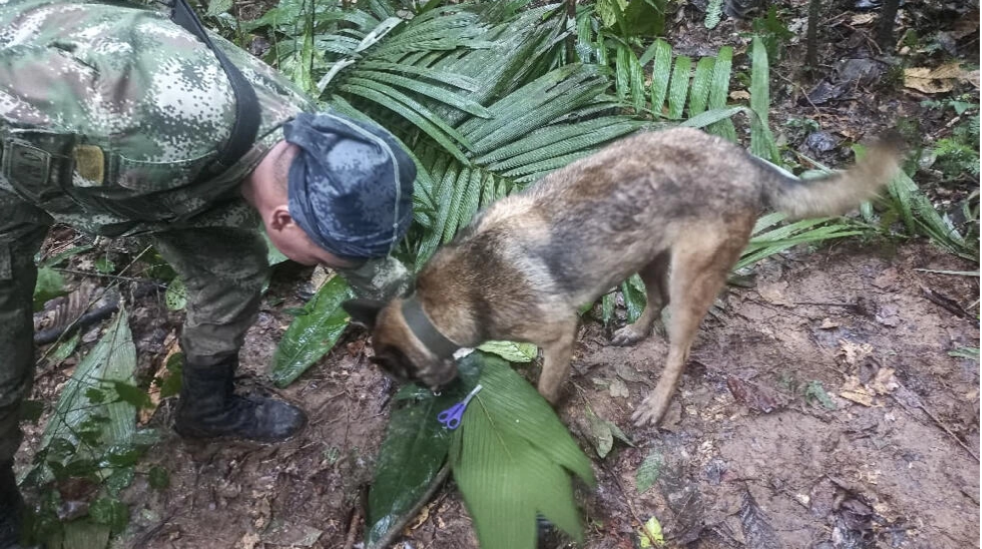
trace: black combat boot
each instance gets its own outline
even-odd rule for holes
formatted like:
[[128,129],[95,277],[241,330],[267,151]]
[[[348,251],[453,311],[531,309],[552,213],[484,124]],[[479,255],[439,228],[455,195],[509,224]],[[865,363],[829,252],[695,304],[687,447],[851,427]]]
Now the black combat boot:
[[11,462],[2,462],[0,466],[0,549],[20,549],[19,540],[23,517],[24,502],[17,486]]
[[276,442],[288,439],[301,430],[306,423],[306,415],[298,408],[281,400],[252,396],[234,395],[233,377],[238,365],[237,354],[209,364],[196,364],[194,360],[188,360],[185,364],[182,375],[182,385],[174,429],[184,438],[208,438],[231,437],[262,442]]

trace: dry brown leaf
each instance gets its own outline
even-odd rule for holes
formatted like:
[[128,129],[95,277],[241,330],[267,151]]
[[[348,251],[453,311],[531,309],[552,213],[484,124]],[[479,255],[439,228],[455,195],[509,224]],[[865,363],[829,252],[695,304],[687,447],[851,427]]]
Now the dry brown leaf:
[[251,532],[244,535],[241,539],[238,546],[242,549],[253,549],[259,544],[260,540],[259,535],[253,532]]
[[408,535],[412,531],[417,529],[425,523],[429,518],[431,510],[436,504],[436,502],[432,502],[424,506],[414,520],[407,527],[404,531],[404,534]]
[[925,67],[920,67],[905,69],[904,74],[904,86],[929,94],[942,93],[951,91],[959,80],[970,82],[978,88],[978,76],[977,71],[966,71],[961,68],[959,62],[952,62],[933,69]]
[[873,22],[876,17],[873,13],[854,14],[851,19],[851,24],[856,26],[868,24]]
[[873,396],[862,385],[857,376],[849,376],[840,389],[839,396],[846,399],[871,408],[874,404]]
[[745,90],[736,90],[729,93],[729,97],[734,100],[748,100],[752,97],[749,92]]
[[891,393],[900,386],[894,376],[894,370],[890,368],[880,368],[877,372],[874,378],[867,385],[876,395],[883,395]]
[[[157,383],[151,383],[148,393],[152,406],[140,410],[138,420],[138,425],[145,425],[151,418],[155,412],[161,400],[160,393],[161,389],[161,385]],[[170,337],[173,332],[164,340],[167,345],[167,350],[158,370],[155,374],[155,378],[160,378],[161,382],[171,375],[171,371],[166,366],[168,361],[173,354],[180,352],[179,342],[176,337]]]
[[839,340],[840,348],[839,355],[843,356],[846,363],[850,365],[854,366],[872,354],[874,348],[869,344],[864,343],[860,344],[841,339]]

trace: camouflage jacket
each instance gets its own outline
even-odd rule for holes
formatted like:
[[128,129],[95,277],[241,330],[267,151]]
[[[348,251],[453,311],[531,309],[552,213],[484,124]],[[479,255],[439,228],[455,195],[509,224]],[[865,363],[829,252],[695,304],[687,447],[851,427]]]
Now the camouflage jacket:
[[257,227],[258,219],[239,194],[238,187],[272,145],[282,139],[281,126],[300,111],[314,111],[315,104],[285,78],[259,60],[212,33],[212,38],[254,86],[261,109],[261,122],[255,145],[239,163],[214,177],[199,177],[229,137],[234,119],[234,95],[215,54],[191,34],[170,21],[166,13],[119,3],[82,3],[48,0],[0,0],[0,147],[2,154],[0,189],[12,191],[51,214],[55,219],[94,234],[120,236],[177,227],[220,226]]

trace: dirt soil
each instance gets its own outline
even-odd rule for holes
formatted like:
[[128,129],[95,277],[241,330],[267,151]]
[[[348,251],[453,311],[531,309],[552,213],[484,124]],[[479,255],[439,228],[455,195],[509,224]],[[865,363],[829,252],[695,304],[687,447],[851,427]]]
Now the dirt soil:
[[[979,421],[979,363],[947,355],[948,350],[979,344],[979,322],[935,303],[969,303],[979,295],[978,279],[921,272],[917,269],[964,269],[966,265],[924,244],[903,246],[891,258],[883,246],[850,244],[800,256],[787,256],[759,264],[755,289],[731,288],[716,315],[705,320],[676,400],[662,428],[633,428],[629,414],[656,382],[668,347],[658,335],[630,349],[607,346],[610,330],[593,321],[582,327],[572,377],[558,412],[596,464],[597,490],[577,489],[588,526],[587,548],[635,548],[640,521],[658,517],[671,544],[696,547],[979,548]],[[355,541],[362,539],[361,502],[387,422],[387,403],[395,388],[368,362],[362,334],[351,328],[348,341],[282,394],[307,409],[311,422],[301,437],[283,445],[187,444],[170,433],[147,460],[170,470],[172,487],[164,491],[149,490],[141,476],[126,493],[137,532],[119,545],[143,548],[342,548],[352,529]],[[401,548],[477,548],[470,521],[450,482],[401,538]],[[249,334],[243,356],[244,368],[261,377],[289,316],[268,308]],[[618,443],[605,460],[595,457],[586,409],[619,425],[636,445]],[[644,494],[637,492],[635,474],[642,460],[654,451],[662,460],[658,482]],[[167,400],[150,424],[169,425]]]

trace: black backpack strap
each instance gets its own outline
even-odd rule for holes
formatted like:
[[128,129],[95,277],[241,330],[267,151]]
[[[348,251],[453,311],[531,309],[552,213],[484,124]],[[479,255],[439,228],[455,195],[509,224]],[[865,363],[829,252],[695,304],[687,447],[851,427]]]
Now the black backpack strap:
[[231,167],[249,151],[254,144],[260,123],[260,111],[255,91],[239,70],[227,57],[223,51],[216,47],[210,39],[201,22],[186,0],[169,0],[168,5],[172,8],[171,20],[194,35],[211,49],[219,61],[229,80],[235,99],[235,119],[230,137],[216,160],[221,170]]

